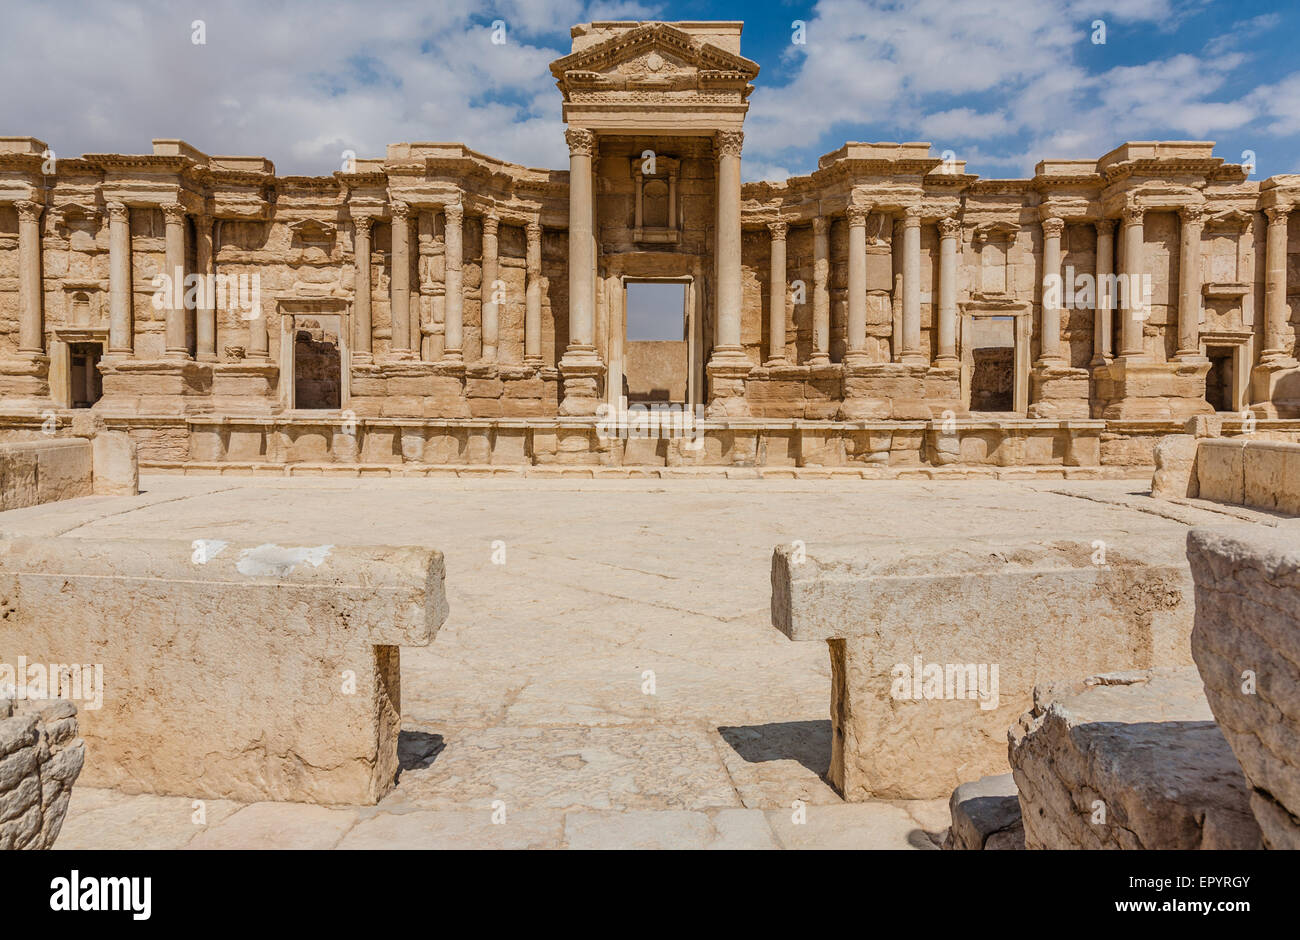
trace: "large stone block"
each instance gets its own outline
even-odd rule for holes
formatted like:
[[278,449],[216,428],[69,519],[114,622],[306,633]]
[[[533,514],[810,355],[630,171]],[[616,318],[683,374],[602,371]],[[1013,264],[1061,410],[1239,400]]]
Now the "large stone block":
[[1006,772],[1005,731],[1030,704],[1034,684],[1056,675],[1190,663],[1191,581],[1183,554],[1177,547],[1120,533],[1099,532],[1047,541],[947,540],[879,543],[864,547],[824,546],[810,552],[779,546],[772,559],[772,623],[793,640],[828,640],[832,670],[831,711],[833,734],[830,779],[848,800],[943,797],[968,778]]
[[1196,607],[1192,649],[1210,707],[1250,785],[1252,807],[1268,847],[1300,849],[1300,528],[1285,522],[1274,529],[1255,526],[1234,526],[1191,530],[1187,540],[1187,552],[1195,584]]
[[1009,732],[1009,756],[1019,794],[1026,849],[1260,849],[1260,830],[1251,814],[1245,780],[1207,705],[1195,668],[1184,667],[1094,676],[1081,682],[1048,684],[1034,690],[1034,705]]
[[0,648],[21,652],[30,663],[78,664],[101,677],[99,702],[82,705],[80,728],[87,745],[85,784],[188,797],[372,804],[391,788],[397,768],[397,737],[400,720],[399,646],[429,644],[447,612],[441,553],[423,548],[258,545],[205,541],[104,541],[52,538],[0,541],[0,593],[13,608],[0,625]]
[[48,502],[91,495],[93,491],[92,448],[90,441],[77,438],[50,438],[45,440],[0,444],[0,511],[26,507]]

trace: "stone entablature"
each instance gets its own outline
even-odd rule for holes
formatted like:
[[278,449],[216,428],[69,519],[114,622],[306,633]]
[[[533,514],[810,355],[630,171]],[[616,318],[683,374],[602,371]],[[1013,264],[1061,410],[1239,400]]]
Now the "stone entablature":
[[[849,143],[821,158],[815,171],[779,182],[742,183],[743,120],[758,65],[739,55],[741,23],[599,23],[575,26],[573,52],[552,65],[566,107],[569,170],[534,169],[493,159],[457,143],[394,143],[382,159],[349,159],[327,177],[279,176],[265,157],[210,156],[180,140],[156,139],[150,155],[90,154],[49,163],[42,140],[0,137],[0,410],[31,413],[69,408],[69,350],[98,348],[104,396],[95,407],[109,415],[268,415],[294,409],[292,343],[300,329],[336,336],[345,355],[341,411],[363,416],[443,419],[593,417],[602,405],[618,408],[626,369],[626,281],[660,279],[688,285],[688,402],[716,418],[915,421],[964,416],[996,398],[1002,405],[981,418],[1173,423],[1218,409],[1278,420],[1300,416],[1300,377],[1288,261],[1300,248],[1287,223],[1300,194],[1300,175],[1251,180],[1245,168],[1216,158],[1209,142],[1128,142],[1096,160],[1044,160],[1028,180],[983,180],[921,143]],[[173,272],[231,283],[256,276],[260,290],[255,312],[179,291],[155,302],[156,276]],[[996,372],[998,393],[979,387]]]

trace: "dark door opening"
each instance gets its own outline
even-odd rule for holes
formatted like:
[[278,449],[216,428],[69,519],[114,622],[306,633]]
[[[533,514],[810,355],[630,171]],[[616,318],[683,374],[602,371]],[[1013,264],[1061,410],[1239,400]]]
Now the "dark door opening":
[[95,342],[69,343],[71,408],[91,408],[102,396],[102,378],[97,366],[102,356],[103,344]]
[[687,337],[686,284],[682,282],[627,282],[626,289],[627,331],[624,352],[624,390],[628,403],[685,403],[688,389],[689,357]]
[[1206,401],[1218,412],[1234,411],[1233,394],[1234,379],[1233,370],[1233,359],[1235,351],[1233,347],[1215,346],[1207,346],[1206,354],[1212,364],[1206,378]]
[[294,407],[300,409],[339,409],[341,405],[342,379],[340,346],[337,332],[328,332],[316,319],[301,320],[295,332],[294,365]]
[[972,329],[972,360],[970,410],[974,412],[1011,412],[1015,408],[1015,319],[1010,317],[987,317],[975,320]]

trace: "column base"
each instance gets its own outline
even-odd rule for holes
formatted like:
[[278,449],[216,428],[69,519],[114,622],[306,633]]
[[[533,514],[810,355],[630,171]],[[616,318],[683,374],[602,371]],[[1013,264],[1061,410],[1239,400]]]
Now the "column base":
[[103,380],[103,396],[93,409],[103,415],[183,415],[209,412],[212,407],[211,395],[213,367],[188,360],[166,359],[157,360],[107,359],[100,362],[100,369]]
[[570,346],[566,351],[559,365],[563,383],[563,395],[559,408],[560,415],[578,417],[595,416],[600,404],[599,383],[605,372],[605,366],[599,359],[593,346]]
[[279,411],[278,390],[279,367],[270,360],[245,360],[211,364],[211,409],[215,412],[240,415],[267,415]]
[[1100,416],[1109,420],[1163,421],[1183,422],[1199,414],[1214,414],[1214,409],[1205,398],[1205,378],[1210,368],[1210,362],[1154,362],[1144,357],[1121,356],[1106,367],[1095,372],[1099,395],[1105,402]]
[[843,401],[839,414],[843,420],[929,420],[933,415],[926,393],[928,365],[900,363],[878,363],[866,366],[845,366],[843,378]]
[[1090,394],[1090,375],[1087,369],[1070,367],[1058,360],[1041,361],[1030,374],[1030,386],[1032,401],[1027,410],[1027,416],[1031,418],[1054,419],[1089,419],[1091,415]]
[[1253,370],[1251,378],[1251,397],[1253,402],[1248,409],[1259,418],[1300,418],[1300,362],[1291,357],[1275,356],[1262,362]]
[[729,350],[720,355],[720,351],[715,348],[713,357],[706,367],[709,390],[709,401],[705,415],[710,418],[747,417],[751,414],[746,395],[746,379],[753,366],[741,353],[737,359],[736,353]]
[[49,385],[50,359],[43,355],[31,355],[21,354],[16,358],[0,359],[0,396],[6,410],[39,412],[53,408]]

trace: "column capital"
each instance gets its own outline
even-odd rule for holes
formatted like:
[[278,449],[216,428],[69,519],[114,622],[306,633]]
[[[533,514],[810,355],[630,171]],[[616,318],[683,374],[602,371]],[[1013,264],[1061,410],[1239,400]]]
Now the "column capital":
[[785,241],[787,236],[789,225],[787,221],[774,221],[768,223],[768,227],[772,240],[777,241]]
[[458,226],[462,224],[464,215],[464,209],[463,204],[459,203],[445,205],[444,210],[446,224]]
[[494,236],[498,234],[500,221],[497,215],[493,211],[489,210],[482,215],[482,231],[484,236]]
[[1112,218],[1101,218],[1094,220],[1093,224],[1098,235],[1112,235],[1116,225],[1116,220]]
[[20,200],[13,203],[18,215],[20,221],[27,222],[33,222],[38,221],[43,210],[43,205],[31,200]]
[[1125,206],[1121,211],[1122,218],[1125,225],[1140,225],[1143,223],[1146,207],[1136,204],[1131,204]]
[[812,223],[813,231],[815,235],[821,235],[827,233],[829,220],[820,215],[813,218]]
[[390,210],[392,217],[395,222],[402,222],[408,220],[410,213],[410,206],[407,202],[398,200],[390,203]]
[[718,131],[715,138],[715,145],[718,157],[740,157],[743,145],[744,135],[743,131]]
[[165,218],[166,223],[172,225],[184,223],[187,213],[185,207],[179,203],[167,203],[160,206]]
[[594,132],[585,128],[568,128],[565,133],[565,137],[571,156],[593,156],[596,144],[596,136]]
[[1200,204],[1192,204],[1179,207],[1178,212],[1182,224],[1187,225],[1194,225],[1198,226],[1203,224],[1205,212],[1205,207]]
[[919,228],[924,214],[923,206],[917,205],[906,206],[902,214],[902,220],[905,227],[910,228]]
[[1065,227],[1065,223],[1064,219],[1054,216],[1049,216],[1041,221],[1042,230],[1044,235],[1049,238],[1059,238],[1063,232]]
[[846,215],[850,226],[865,226],[868,217],[871,211],[871,206],[867,205],[851,204],[846,207]]
[[353,224],[354,232],[358,235],[362,235],[369,236],[375,221],[375,216],[368,214],[359,215],[353,216]]
[[525,230],[527,239],[531,242],[539,242],[542,236],[543,230],[541,223],[537,220],[532,220],[526,223]]
[[938,220],[938,227],[941,238],[955,238],[960,235],[962,228],[962,224],[961,220],[954,216],[947,216]]
[[1289,205],[1271,207],[1264,210],[1270,225],[1285,225],[1289,214],[1293,207]]
[[129,222],[129,207],[123,203],[114,201],[106,204],[106,209],[110,222]]

